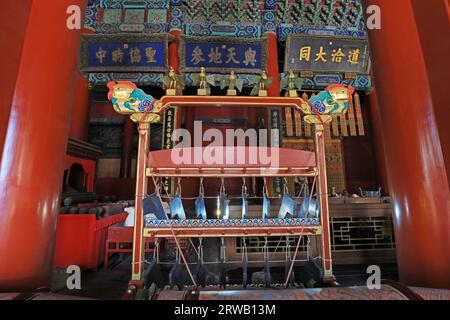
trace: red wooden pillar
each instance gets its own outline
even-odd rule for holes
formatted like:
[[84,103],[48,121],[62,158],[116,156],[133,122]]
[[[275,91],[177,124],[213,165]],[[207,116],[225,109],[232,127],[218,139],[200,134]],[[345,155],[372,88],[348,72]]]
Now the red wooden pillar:
[[169,45],[169,58],[168,56],[169,62],[169,66],[173,67],[178,74],[179,70],[179,58],[178,54],[179,46],[179,40],[180,30],[176,29],[171,29],[170,32],[174,39],[173,40]]
[[412,2],[417,26],[427,68],[427,72],[429,79],[434,111],[438,115],[436,118],[447,174],[448,181],[450,184],[450,127],[447,120],[450,119],[449,96],[447,86],[442,84],[448,83],[448,70],[450,70],[450,42],[442,39],[450,39],[450,30],[449,26],[450,16],[450,2],[447,0],[441,0],[427,1],[413,0]]
[[394,209],[394,223],[397,247],[397,259],[401,281],[409,285],[450,288],[449,266],[450,262],[449,220],[450,204],[450,193],[436,120],[440,115],[435,112],[431,95],[430,85],[411,0],[366,0],[365,5],[378,5],[381,10],[381,30],[370,30],[369,35],[381,122],[383,142],[387,166],[388,181]]
[[[336,281],[332,268],[331,243],[330,218],[329,214],[328,191],[326,161],[325,148],[324,125],[325,124],[317,123],[317,120],[313,121],[306,121],[309,123],[313,123],[314,129],[314,143],[317,165],[318,170],[317,183],[317,191],[320,202],[320,211],[322,228],[321,245],[321,251],[323,271],[324,273],[322,279],[323,283],[329,285]],[[323,121],[329,125],[331,118]]]
[[[0,170],[0,291],[23,290],[50,285],[50,280],[57,218],[64,167],[66,146],[69,130],[71,108],[73,101],[74,87],[81,30],[70,30],[66,27],[67,9],[69,5],[79,5],[84,13],[85,0],[63,0],[55,1],[50,5],[47,1],[33,0],[31,5],[12,104]],[[0,11],[2,18],[4,12]]]
[[123,142],[121,162],[120,173],[120,178],[130,178],[132,170],[133,146],[133,134],[135,129],[135,125],[129,117],[125,116],[124,119],[124,127]]
[[143,283],[144,257],[145,253],[144,252],[143,229],[144,225],[143,210],[142,202],[143,196],[147,194],[148,184],[148,179],[145,170],[148,156],[150,140],[150,123],[144,121],[138,125],[139,134],[137,163],[136,182],[135,207],[134,224],[132,266],[132,277],[129,285],[135,285],[141,287]]
[[385,154],[383,144],[382,135],[382,131],[380,115],[376,90],[374,87],[373,90],[368,96],[369,100],[371,123],[373,129],[373,133],[375,142],[376,158],[377,168],[378,182],[382,189],[383,194],[389,195],[389,188],[387,180]]
[[[266,32],[267,42],[267,49],[268,53],[267,58],[267,73],[269,77],[273,77],[273,82],[269,87],[267,91],[269,96],[280,96],[279,83],[279,78],[278,59],[277,36],[275,32]],[[265,127],[270,130],[269,117],[269,111],[262,113],[263,118]],[[270,195],[272,183],[268,183],[268,191]],[[281,131],[280,136],[281,138]]]
[[[180,32],[182,32],[178,29],[172,29],[171,31],[170,29],[170,34],[174,37],[173,41],[169,44],[169,66],[173,67],[176,73],[179,73],[179,53],[178,55],[179,47],[179,40]],[[180,128],[181,124],[181,121],[183,113],[183,109],[179,107],[176,112],[176,121],[175,125],[176,125],[175,129]]]
[[76,139],[86,141],[87,137],[87,133],[89,112],[90,93],[89,90],[88,81],[84,78],[77,71],[75,86],[75,93],[72,110],[71,123],[70,128],[70,132],[69,136]]
[[269,32],[266,34],[267,38],[268,53],[267,60],[268,68],[267,73],[269,77],[273,77],[273,81],[271,85],[267,90],[269,96],[279,96],[279,80],[278,59],[277,38],[276,34],[272,32]]
[[3,1],[0,2],[0,38],[7,49],[2,50],[2,59],[0,59],[0,68],[2,75],[0,78],[0,143],[0,159],[3,151],[3,147],[9,120],[10,110],[11,105],[14,95],[15,86],[18,72],[19,71],[21,54],[23,46],[24,38],[26,33],[29,14],[31,7],[31,0],[24,0],[19,2]]
[[[179,57],[179,39],[181,30],[177,28],[172,28],[169,32],[173,37],[172,43],[169,43],[169,66],[172,66],[177,74],[179,73],[179,66],[180,62]],[[189,108],[177,107],[175,111],[175,117],[174,130],[181,128],[182,119],[185,118],[193,117],[194,108]],[[183,189],[188,190],[197,189],[193,187],[196,183],[194,179],[190,181],[183,181]],[[169,179],[169,181],[173,186],[173,179]],[[189,125],[193,125],[192,121]],[[163,140],[163,144],[165,143]]]

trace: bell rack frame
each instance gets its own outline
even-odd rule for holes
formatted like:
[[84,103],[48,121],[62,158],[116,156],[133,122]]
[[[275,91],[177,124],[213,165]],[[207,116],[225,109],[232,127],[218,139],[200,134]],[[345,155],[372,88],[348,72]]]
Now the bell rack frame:
[[[328,193],[326,174],[324,133],[324,126],[332,121],[331,114],[323,113],[319,114],[309,101],[305,101],[299,97],[258,97],[236,96],[164,96],[159,100],[155,100],[151,113],[122,111],[118,112],[124,114],[130,114],[133,121],[138,122],[139,137],[136,180],[135,215],[132,267],[132,275],[130,286],[143,287],[144,238],[155,238],[162,237],[166,238],[219,237],[296,236],[311,235],[320,237],[320,242],[323,273],[322,282],[332,284],[335,280],[332,270],[329,218]],[[195,107],[198,106],[221,107],[255,107],[260,108],[287,107],[294,108],[305,114],[305,121],[311,124],[314,129],[314,149],[315,166],[281,167],[279,171],[271,174],[243,166],[238,168],[194,166],[189,168],[183,168],[172,166],[163,166],[153,167],[149,160],[154,152],[149,153],[150,123],[159,121],[165,110],[170,107]],[[219,220],[215,219],[201,220],[152,220],[145,226],[142,204],[142,197],[147,193],[148,177],[262,177],[315,176],[317,180],[317,191],[320,209],[320,219],[307,218],[285,219],[242,219]],[[340,101],[343,105],[342,91],[340,86],[336,85],[341,91]],[[354,88],[348,87],[350,97]]]

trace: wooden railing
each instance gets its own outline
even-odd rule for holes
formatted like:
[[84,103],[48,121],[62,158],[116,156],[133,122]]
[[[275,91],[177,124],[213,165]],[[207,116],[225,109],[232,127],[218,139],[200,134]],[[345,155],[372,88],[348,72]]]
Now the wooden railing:
[[[337,265],[348,264],[362,264],[395,263],[395,241],[392,223],[392,209],[391,204],[382,199],[374,199],[330,198],[330,214],[331,240],[333,264]],[[268,250],[272,261],[284,261],[288,240],[291,253],[295,250],[297,238],[283,238],[268,239]],[[249,238],[246,243],[249,261],[263,261],[263,254],[264,238]],[[226,239],[227,253],[227,260],[232,261],[240,261],[242,257],[242,249],[243,243],[241,239]],[[302,260],[307,259],[307,243],[302,241],[297,259]],[[249,208],[249,216],[255,216],[260,215],[260,206],[252,204]],[[320,244],[311,236],[312,252],[320,252],[317,248]],[[241,206],[229,206],[232,213],[239,214]],[[274,215],[278,214],[278,207],[274,200],[271,210]]]

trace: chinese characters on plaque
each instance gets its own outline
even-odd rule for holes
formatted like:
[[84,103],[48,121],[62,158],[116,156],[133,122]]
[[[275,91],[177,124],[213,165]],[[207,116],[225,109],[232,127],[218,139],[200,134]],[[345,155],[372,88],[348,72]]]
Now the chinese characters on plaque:
[[168,108],[166,111],[164,121],[163,144],[163,149],[171,149],[173,148],[173,144],[171,138],[172,138],[172,134],[175,128],[175,116],[176,118],[175,112],[176,114],[175,108]]
[[296,35],[289,35],[287,41],[285,63],[285,72],[289,70],[297,72],[303,71],[324,72],[337,72],[348,73],[367,74],[369,66],[369,49],[367,39],[351,38],[337,38],[318,36]]
[[[165,114],[163,121],[163,134],[162,149],[172,149],[173,147],[172,135],[176,127],[176,121],[177,113],[175,108],[171,107],[171,108],[166,109]],[[162,178],[163,187],[169,194],[172,193],[172,178]],[[161,192],[165,192],[163,189]]]
[[162,33],[154,35],[114,35],[105,34],[83,35],[80,53],[80,71],[83,73],[96,72],[166,72],[168,63],[168,43],[172,39],[170,35]]
[[222,37],[205,37],[201,38],[193,37],[183,37],[180,45],[182,49],[181,64],[181,70],[185,72],[195,72],[204,67],[209,71],[221,71],[225,72],[229,71],[255,73],[261,72],[266,66],[266,46],[265,39],[245,39]]
[[89,46],[89,65],[92,66],[164,66],[164,44],[161,42],[154,42],[152,43],[132,43],[128,44],[118,43],[91,43]]
[[[271,146],[276,148],[281,147],[280,130],[282,130],[282,123],[281,125],[282,118],[281,113],[281,109],[271,109],[270,112],[270,119],[269,117],[271,131],[270,135],[276,135],[270,137],[271,142]],[[282,195],[282,178],[278,177],[273,177],[275,178],[271,178],[272,191],[274,195]]]

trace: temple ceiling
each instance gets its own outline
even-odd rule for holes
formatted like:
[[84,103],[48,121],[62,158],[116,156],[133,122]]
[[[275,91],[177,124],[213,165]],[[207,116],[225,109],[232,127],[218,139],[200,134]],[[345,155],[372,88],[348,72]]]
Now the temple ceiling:
[[179,29],[190,35],[223,35],[233,29],[235,36],[246,37],[259,37],[266,32],[276,32],[282,42],[288,33],[329,34],[365,37],[364,19],[361,1],[357,0],[190,0],[186,1],[178,0],[89,0],[85,27],[97,33],[139,32],[152,33],[158,33],[175,29]]

